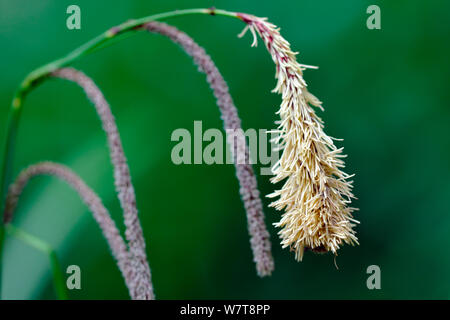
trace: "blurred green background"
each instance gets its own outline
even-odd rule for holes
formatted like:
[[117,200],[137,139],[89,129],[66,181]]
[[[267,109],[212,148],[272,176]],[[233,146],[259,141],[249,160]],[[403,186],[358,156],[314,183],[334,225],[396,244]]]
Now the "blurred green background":
[[[307,253],[302,263],[296,263],[293,254],[280,248],[277,231],[271,224],[279,220],[280,213],[268,208],[264,209],[272,239],[276,270],[270,278],[260,279],[256,275],[248,240],[245,215],[232,165],[175,165],[169,160],[174,143],[170,141],[171,132],[178,128],[193,129],[193,120],[203,120],[203,128],[222,128],[218,110],[203,74],[198,73],[190,58],[164,37],[142,33],[82,59],[74,64],[95,80],[109,101],[117,118],[135,187],[157,299],[209,298],[304,299],[419,299],[450,298],[450,210],[449,67],[450,3],[439,1],[261,1],[132,1],[0,0],[0,142],[4,141],[6,120],[14,90],[26,74],[35,68],[59,57],[107,29],[128,19],[176,9],[215,6],[219,8],[265,16],[282,29],[302,63],[321,66],[319,70],[306,71],[305,77],[311,91],[324,101],[325,112],[320,112],[329,135],[345,139],[337,145],[345,147],[347,172],[355,173],[356,217],[361,223],[357,230],[361,245],[357,247],[344,246],[337,257],[338,271],[331,255],[320,256]],[[104,136],[93,108],[79,88],[65,81],[47,81],[30,95],[25,104],[18,140],[14,174],[29,164],[43,160],[52,160],[68,164],[99,193],[122,231],[120,206],[114,192],[112,173]],[[96,224],[75,193],[64,184],[50,178],[38,178],[26,189],[14,224],[46,240],[55,247],[64,267],[75,263],[82,269],[82,290],[70,292],[70,297],[76,299],[127,299],[129,294]],[[242,40],[236,37],[243,27],[242,22],[224,17],[188,16],[167,20],[192,36],[212,56],[228,83],[245,128],[273,128],[281,97],[269,91],[275,86],[273,62],[263,47],[251,48],[249,34]],[[14,239],[8,238],[6,242],[3,297],[11,299],[55,299],[48,258]],[[71,4],[80,5],[83,29],[71,31],[66,28],[66,7]],[[381,7],[381,30],[368,30],[366,9],[372,3]],[[366,268],[373,263],[381,268],[381,290],[368,290]],[[262,195],[275,189],[266,176],[258,176]]]

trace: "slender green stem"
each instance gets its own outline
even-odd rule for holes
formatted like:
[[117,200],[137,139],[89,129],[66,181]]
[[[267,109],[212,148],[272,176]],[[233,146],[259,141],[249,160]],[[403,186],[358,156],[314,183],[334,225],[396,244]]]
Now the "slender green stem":
[[7,234],[12,236],[36,249],[37,250],[42,252],[49,257],[51,267],[53,275],[53,281],[55,289],[58,299],[63,300],[67,300],[68,298],[67,292],[61,266],[58,259],[55,251],[49,244],[33,235],[30,234],[9,224],[8,224],[4,226]]
[[[71,64],[78,59],[99,49],[103,48],[112,43],[117,36],[126,33],[134,33],[140,30],[142,25],[149,22],[179,16],[194,14],[219,15],[241,19],[237,13],[213,8],[207,9],[194,9],[178,10],[149,16],[125,22],[104,32],[96,37],[77,48],[65,56],[49,63],[31,72],[23,81],[15,93],[12,103],[7,129],[7,133],[2,166],[0,176],[0,212],[3,212],[4,206],[4,202],[11,179],[14,154],[14,150],[22,106],[25,98],[28,93],[39,84],[52,72],[58,69]],[[0,219],[0,300],[2,292],[2,263],[4,231],[3,219]]]

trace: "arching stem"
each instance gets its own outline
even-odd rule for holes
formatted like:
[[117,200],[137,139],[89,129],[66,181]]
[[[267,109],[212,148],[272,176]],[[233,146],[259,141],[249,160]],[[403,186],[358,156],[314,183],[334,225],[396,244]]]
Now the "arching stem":
[[46,242],[42,240],[37,237],[26,232],[9,224],[5,226],[6,234],[10,235],[41,252],[48,256],[50,262],[53,278],[53,282],[56,293],[59,300],[67,300],[68,296],[65,282],[63,276],[61,265],[54,249]]

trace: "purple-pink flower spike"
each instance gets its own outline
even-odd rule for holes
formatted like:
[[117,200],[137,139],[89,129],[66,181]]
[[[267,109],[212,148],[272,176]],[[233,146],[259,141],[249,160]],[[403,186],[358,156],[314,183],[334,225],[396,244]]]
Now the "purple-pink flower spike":
[[142,228],[138,216],[134,188],[132,184],[130,172],[124,152],[116,122],[109,105],[100,90],[91,79],[81,72],[71,68],[64,68],[52,72],[52,76],[72,81],[78,84],[85,92],[88,98],[94,105],[102,123],[103,128],[106,134],[110,151],[111,160],[113,165],[115,186],[123,212],[126,229],[125,234],[128,244],[130,256],[130,269],[132,273],[131,295],[133,299],[143,300],[154,299],[154,293],[151,278],[150,270],[145,250],[145,243]]
[[91,211],[110,247],[112,253],[125,280],[126,284],[131,293],[130,280],[131,280],[128,259],[129,256],[127,247],[108,211],[104,206],[101,200],[95,192],[87,186],[81,178],[64,165],[48,162],[43,162],[30,166],[22,171],[10,187],[6,198],[6,202],[4,214],[4,223],[6,224],[11,222],[21,194],[31,178],[42,175],[54,176],[68,183],[79,195],[82,200]]
[[[247,214],[248,228],[250,236],[250,241],[258,276],[266,276],[271,274],[274,269],[274,263],[271,251],[270,235],[266,228],[262,207],[262,203],[260,198],[255,175],[252,167],[249,163],[249,152],[243,136],[239,134],[235,136],[228,135],[228,142],[232,148],[232,152],[236,169],[236,174],[240,184],[240,192]],[[151,22],[144,25],[147,30],[167,36],[174,42],[180,45],[189,56],[191,56],[201,72],[205,73],[209,84],[217,100],[217,104],[221,112],[221,116],[224,122],[225,129],[231,129],[236,132],[242,132],[240,119],[236,108],[230,95],[228,87],[225,81],[209,55],[191,38],[186,34],[176,28],[163,23],[155,22]]]

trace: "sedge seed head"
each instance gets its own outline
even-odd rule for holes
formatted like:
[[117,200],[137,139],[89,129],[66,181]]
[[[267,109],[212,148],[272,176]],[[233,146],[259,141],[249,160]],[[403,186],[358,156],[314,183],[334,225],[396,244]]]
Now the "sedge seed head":
[[238,14],[247,25],[240,37],[249,29],[253,36],[252,46],[257,46],[257,34],[261,37],[275,64],[277,84],[273,91],[283,95],[279,111],[280,119],[277,131],[279,135],[275,142],[283,152],[278,162],[272,169],[274,176],[270,181],[274,183],[283,182],[282,188],[267,196],[277,198],[271,205],[278,210],[284,210],[280,221],[274,225],[280,228],[279,234],[283,248],[288,247],[294,252],[297,260],[302,260],[305,249],[317,252],[331,252],[335,254],[343,243],[357,244],[357,238],[353,228],[358,221],[353,219],[352,214],[355,209],[349,206],[353,197],[351,176],[341,170],[344,166],[342,149],[335,146],[332,138],[325,133],[323,121],[318,117],[313,107],[319,107],[322,111],[321,101],[308,91],[306,83],[303,78],[303,70],[314,67],[299,64],[296,59],[297,54],[291,50],[290,45],[280,34],[278,28],[265,19],[245,14]]

